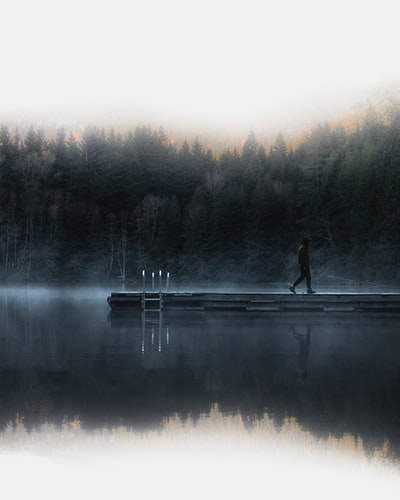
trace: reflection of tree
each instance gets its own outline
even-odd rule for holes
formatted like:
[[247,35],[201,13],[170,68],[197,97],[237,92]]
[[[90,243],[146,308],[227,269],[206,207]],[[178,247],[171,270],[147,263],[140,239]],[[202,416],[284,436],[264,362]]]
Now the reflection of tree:
[[[350,318],[339,323],[327,318],[298,323],[270,316],[228,315],[192,313],[186,315],[164,314],[161,348],[156,335],[154,346],[147,336],[144,356],[141,349],[142,337],[140,312],[125,318],[113,318],[110,326],[88,314],[85,304],[68,304],[68,313],[62,329],[58,323],[64,310],[58,302],[49,302],[48,307],[25,297],[17,302],[11,295],[6,305],[0,307],[0,320],[5,328],[0,335],[3,348],[0,357],[0,429],[19,412],[28,428],[43,420],[58,422],[78,415],[87,428],[122,424],[138,428],[145,426],[159,427],[166,417],[177,414],[186,418],[189,414],[195,420],[216,402],[223,414],[241,414],[243,420],[251,425],[263,418],[266,412],[272,417],[276,426],[281,427],[290,416],[316,437],[338,439],[347,434],[357,437],[370,454],[388,440],[391,452],[397,453],[399,401],[399,364],[396,352],[400,352],[400,341],[391,321],[384,325],[386,335],[377,335],[374,321]],[[314,347],[310,350],[312,328]],[[298,384],[298,373],[305,383]],[[359,336],[363,331],[362,344]]]

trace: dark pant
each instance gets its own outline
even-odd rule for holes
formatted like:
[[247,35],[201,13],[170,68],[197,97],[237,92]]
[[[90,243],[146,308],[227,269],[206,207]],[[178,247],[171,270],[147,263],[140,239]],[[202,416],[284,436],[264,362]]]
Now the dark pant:
[[293,287],[295,287],[305,279],[306,279],[307,287],[309,289],[311,289],[311,279],[310,270],[309,266],[300,266],[300,275],[297,279],[293,284]]

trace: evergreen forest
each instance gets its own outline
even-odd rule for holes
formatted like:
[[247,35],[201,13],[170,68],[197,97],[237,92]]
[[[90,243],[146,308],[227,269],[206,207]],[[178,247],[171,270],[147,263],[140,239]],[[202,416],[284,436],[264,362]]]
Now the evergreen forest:
[[268,150],[251,131],[241,149],[227,149],[217,153],[203,147],[199,139],[176,145],[162,130],[140,127],[123,134],[89,125],[79,137],[61,127],[49,138],[41,128],[30,127],[23,136],[6,125],[0,127],[0,277],[1,281],[60,282],[103,282],[116,279],[139,281],[142,269],[168,271],[176,280],[203,283],[287,283],[297,276],[297,249],[304,234],[312,238],[310,249],[313,283],[359,283],[398,284],[400,277],[400,108],[393,107],[383,114],[370,109],[356,127],[325,124],[317,125],[295,144],[288,144],[281,133]]

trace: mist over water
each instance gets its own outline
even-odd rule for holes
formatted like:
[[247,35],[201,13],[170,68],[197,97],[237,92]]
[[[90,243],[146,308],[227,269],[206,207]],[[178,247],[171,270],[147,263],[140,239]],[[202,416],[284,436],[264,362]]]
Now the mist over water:
[[[322,490],[330,499],[345,495],[356,485],[366,499],[374,492],[391,499],[398,489],[398,466],[400,342],[397,315],[212,312],[116,313],[107,305],[108,288],[78,287],[12,287],[0,289],[0,464],[6,473],[4,487],[12,493],[6,498],[21,498],[36,485],[32,498],[66,497],[76,491],[86,496],[94,492],[99,499],[111,491],[122,498],[132,487],[126,478],[134,478],[136,493],[149,494],[149,480],[157,469],[159,482],[151,491],[160,494],[170,487],[171,498],[183,498],[189,491],[201,498],[209,496],[209,488],[233,498],[262,491],[276,494],[294,494],[299,498],[319,498]],[[204,479],[203,486],[193,489],[200,473]],[[29,482],[21,482],[16,478],[22,474]],[[390,468],[375,468],[381,463]]]
[[397,444],[399,403],[397,396],[400,368],[400,339],[398,335],[398,316],[346,314],[238,313],[166,312],[162,314],[118,313],[110,310],[106,302],[108,290],[97,288],[56,288],[2,288],[0,295],[0,319],[3,326],[0,335],[0,425],[2,429],[19,414],[28,430],[49,422],[61,428],[63,423],[78,418],[84,428],[91,429],[121,425],[140,430],[161,428],[166,419],[176,416],[198,419],[216,405],[224,415],[240,414],[250,427],[267,413],[279,428],[287,418],[292,418],[318,438],[349,434],[362,439],[367,452],[381,447],[387,439],[391,453],[396,459],[400,451]]

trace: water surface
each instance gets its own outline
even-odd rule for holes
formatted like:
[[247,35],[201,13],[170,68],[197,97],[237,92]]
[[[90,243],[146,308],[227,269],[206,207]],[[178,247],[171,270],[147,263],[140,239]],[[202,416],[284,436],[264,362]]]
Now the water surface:
[[359,443],[367,455],[383,449],[395,461],[400,456],[400,353],[399,316],[393,315],[289,313],[168,312],[144,316],[140,313],[124,314],[111,312],[106,302],[107,289],[51,288],[2,288],[0,299],[0,431],[20,419],[28,431],[48,422],[62,428],[76,421],[84,429],[91,430],[121,426],[140,431],[161,429],[168,419],[177,418],[194,423],[216,408],[226,418],[239,415],[245,427],[251,429],[267,416],[279,431],[290,419],[319,440],[352,438],[354,443]]

